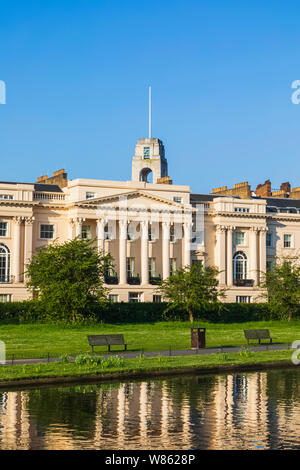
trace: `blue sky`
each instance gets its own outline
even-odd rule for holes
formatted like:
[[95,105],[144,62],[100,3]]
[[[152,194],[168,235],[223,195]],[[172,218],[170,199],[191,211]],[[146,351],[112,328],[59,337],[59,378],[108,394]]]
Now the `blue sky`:
[[0,1],[0,77],[7,85],[7,105],[0,105],[0,140],[1,180],[20,181],[34,181],[37,176],[65,167],[70,177],[124,180],[131,179],[131,161],[136,140],[147,136],[148,122],[148,86],[152,85],[152,135],[164,140],[169,166],[169,173],[175,184],[189,184],[194,192],[208,192],[214,187],[248,181],[254,187],[270,178],[275,189],[284,181],[290,181],[293,186],[300,186],[300,107],[291,103],[292,82],[300,78],[299,52],[300,48],[300,6],[298,1],[203,1],[85,0]]

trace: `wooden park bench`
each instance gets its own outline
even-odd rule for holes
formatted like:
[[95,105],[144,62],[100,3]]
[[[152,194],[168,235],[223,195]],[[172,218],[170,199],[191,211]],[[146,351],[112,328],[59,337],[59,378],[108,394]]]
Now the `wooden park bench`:
[[260,345],[262,339],[269,339],[271,344],[273,338],[271,338],[270,333],[268,329],[258,329],[256,330],[244,330],[244,334],[248,344],[249,344],[249,340],[258,340]]
[[108,335],[88,335],[88,341],[93,353],[94,353],[94,346],[108,346],[108,350],[110,353],[110,347],[114,345],[124,345],[125,351],[127,350],[127,344],[124,340],[124,336],[121,334],[112,334]]

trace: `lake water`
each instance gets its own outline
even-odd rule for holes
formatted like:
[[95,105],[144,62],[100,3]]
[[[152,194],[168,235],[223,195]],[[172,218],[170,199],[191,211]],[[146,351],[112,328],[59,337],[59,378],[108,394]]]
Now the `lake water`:
[[93,385],[49,388],[22,391],[0,392],[0,449],[143,449],[147,450],[178,449],[300,449],[300,366],[299,369],[209,376],[183,376],[165,379]]

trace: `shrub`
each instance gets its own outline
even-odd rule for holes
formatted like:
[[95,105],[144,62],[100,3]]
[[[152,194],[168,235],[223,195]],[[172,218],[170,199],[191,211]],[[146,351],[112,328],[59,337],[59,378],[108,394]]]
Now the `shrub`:
[[[114,324],[135,323],[152,323],[164,321],[187,321],[189,317],[187,313],[178,309],[171,310],[166,313],[167,303],[154,303],[150,302],[142,303],[110,303],[106,305],[100,305],[94,306],[92,310],[87,312],[87,318],[83,319],[82,322],[72,323],[72,328],[88,323],[97,323],[101,322]],[[217,307],[210,306],[194,313],[195,321],[205,321],[215,323],[241,323],[253,321],[265,321],[281,319],[274,314],[272,314],[268,303],[251,303],[247,304],[233,303],[222,304],[221,312]],[[45,313],[42,302],[30,300],[32,301],[4,303],[0,303],[0,321],[3,323],[14,323],[57,322],[57,320],[52,319]],[[300,306],[294,314],[295,319],[300,318]],[[63,324],[67,324],[66,320]]]

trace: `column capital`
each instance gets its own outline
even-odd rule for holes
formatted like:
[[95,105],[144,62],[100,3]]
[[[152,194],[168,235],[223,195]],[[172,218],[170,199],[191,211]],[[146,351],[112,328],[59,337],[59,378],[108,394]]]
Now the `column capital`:
[[260,227],[259,230],[261,234],[265,234],[268,230],[268,229],[264,227]]
[[170,227],[171,223],[170,221],[162,221],[162,226],[164,229],[168,229]]
[[252,232],[256,232],[257,233],[260,229],[261,228],[256,226],[252,226],[248,229]]
[[192,229],[193,223],[192,221],[184,221],[184,222],[183,224],[185,229],[190,230]]
[[21,225],[24,219],[24,217],[20,216],[16,216],[12,218],[12,219],[14,223],[14,224],[19,225]]
[[26,217],[24,218],[25,222],[25,225],[33,225],[33,223],[35,219],[35,217]]
[[106,225],[108,223],[108,219],[106,218],[97,218],[96,220],[97,224],[101,225],[100,224]]
[[236,227],[234,226],[226,226],[226,228],[228,232],[232,232],[236,230]]
[[83,224],[81,223],[85,222],[86,219],[82,217],[76,217],[75,219],[75,223],[79,224]]
[[227,229],[227,227],[223,225],[217,225],[216,228],[216,232],[219,233],[225,233]]

